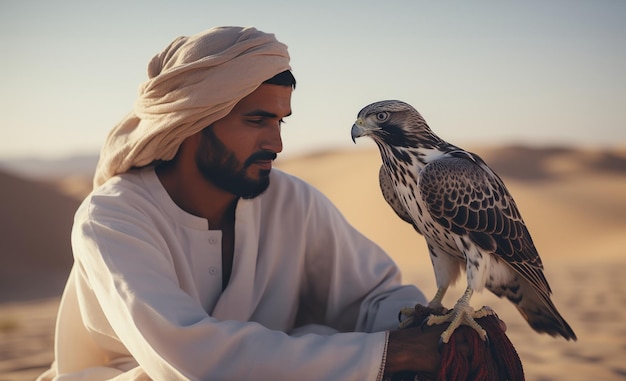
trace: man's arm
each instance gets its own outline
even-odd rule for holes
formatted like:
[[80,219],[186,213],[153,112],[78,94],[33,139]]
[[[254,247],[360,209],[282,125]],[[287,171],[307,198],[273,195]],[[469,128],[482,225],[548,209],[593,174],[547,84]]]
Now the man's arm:
[[[386,334],[344,333],[330,336],[312,335],[292,337],[282,332],[268,329],[257,323],[230,320],[220,321],[211,317],[194,298],[180,288],[172,260],[163,249],[158,247],[158,237],[143,227],[148,223],[143,216],[130,214],[122,216],[100,216],[78,224],[74,238],[74,246],[83,287],[79,287],[81,310],[85,323],[101,345],[111,348],[125,347],[150,377],[170,379],[243,379],[254,377],[261,379],[279,379],[294,378],[306,380],[358,378],[363,379],[373,378],[379,372]],[[102,309],[106,319],[97,318],[97,308]]]

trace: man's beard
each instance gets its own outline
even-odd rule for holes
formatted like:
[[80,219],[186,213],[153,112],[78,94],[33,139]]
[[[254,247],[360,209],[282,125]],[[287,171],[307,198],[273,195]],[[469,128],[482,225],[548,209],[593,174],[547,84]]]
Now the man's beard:
[[256,152],[246,159],[243,164],[235,157],[234,153],[225,146],[217,137],[214,133],[211,125],[202,131],[202,140],[196,158],[196,164],[203,177],[218,187],[238,197],[246,199],[254,198],[260,195],[268,188],[270,181],[269,175],[271,170],[260,170],[258,179],[249,178],[246,173],[248,168],[257,161],[264,160],[273,160],[277,157],[276,153],[265,151],[260,151]]

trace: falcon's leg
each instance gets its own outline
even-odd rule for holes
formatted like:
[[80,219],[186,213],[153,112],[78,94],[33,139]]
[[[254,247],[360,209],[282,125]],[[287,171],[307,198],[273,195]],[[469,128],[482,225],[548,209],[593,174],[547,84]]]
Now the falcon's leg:
[[[428,303],[428,307],[436,311],[441,311],[442,313],[446,311],[442,304],[442,301],[447,291],[447,287],[439,287],[433,299]],[[407,307],[400,310],[400,320],[399,328],[406,328],[414,323],[414,318],[415,308],[411,308]],[[402,316],[407,317],[402,321]]]
[[[448,311],[442,306],[442,301],[448,289],[448,286],[454,283],[461,273],[461,266],[465,263],[458,258],[440,250],[429,244],[428,248],[435,275],[435,277],[438,288],[436,293],[432,300],[428,303],[428,307],[432,309],[437,313],[443,313]],[[400,328],[408,327],[414,323],[415,308],[405,308],[400,311],[400,318],[406,317],[400,324]]]
[[436,310],[444,309],[442,302],[445,295],[447,291],[447,287],[439,287],[435,295],[431,301],[429,302],[428,307],[433,309]]
[[483,317],[495,313],[490,309],[484,307],[477,311],[475,311],[469,304],[473,291],[469,286],[462,297],[457,302],[451,311],[443,315],[432,315],[427,319],[427,325],[442,324],[449,321],[450,323],[449,327],[442,333],[441,337],[442,343],[447,343],[455,330],[462,324],[468,325],[478,332],[479,336],[484,340],[487,340],[487,333],[474,319]]

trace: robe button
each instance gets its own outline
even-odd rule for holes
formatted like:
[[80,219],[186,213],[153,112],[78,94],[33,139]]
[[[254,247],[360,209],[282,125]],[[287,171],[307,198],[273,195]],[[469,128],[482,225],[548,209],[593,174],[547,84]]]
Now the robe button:
[[209,243],[213,245],[217,243],[217,241],[218,241],[216,237],[210,237],[209,239]]
[[209,274],[212,275],[217,275],[218,273],[219,272],[217,267],[213,266],[212,265],[209,269]]

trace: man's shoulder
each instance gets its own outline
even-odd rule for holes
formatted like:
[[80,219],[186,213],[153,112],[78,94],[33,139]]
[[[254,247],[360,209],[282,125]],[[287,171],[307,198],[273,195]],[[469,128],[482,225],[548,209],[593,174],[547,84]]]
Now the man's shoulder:
[[155,174],[153,168],[142,168],[140,169],[133,169],[125,173],[114,176],[93,191],[91,195],[97,197],[106,197],[110,196],[119,197],[123,197],[130,196],[134,194],[140,194],[144,197],[146,193],[150,193],[150,185],[148,180],[151,174]]
[[154,183],[151,186],[150,175],[155,173],[152,168],[144,168],[142,169],[134,169],[122,174],[114,176],[98,187],[93,190],[86,198],[81,205],[81,209],[98,210],[116,210],[121,211],[125,209],[137,209],[140,205],[153,204],[155,199],[154,192]]
[[147,230],[157,229],[162,232],[172,230],[174,226],[205,231],[208,227],[206,219],[188,213],[177,206],[166,191],[152,167],[145,167],[138,169],[133,169],[123,174],[114,176],[97,188],[83,201],[75,216],[75,225],[88,224],[98,224],[114,226],[118,229],[136,230],[139,226]]

